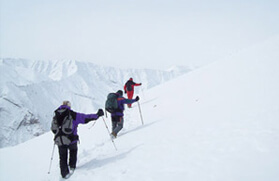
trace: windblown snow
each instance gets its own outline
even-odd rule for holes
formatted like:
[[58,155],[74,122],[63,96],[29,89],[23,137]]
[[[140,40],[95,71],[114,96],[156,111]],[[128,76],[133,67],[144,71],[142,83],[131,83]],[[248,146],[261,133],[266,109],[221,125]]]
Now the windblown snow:
[[[102,118],[91,128],[93,122],[79,127],[80,139],[77,168],[74,174],[69,180],[85,181],[89,180],[102,181],[155,181],[159,180],[224,181],[277,181],[279,177],[279,98],[278,94],[279,90],[279,36],[249,49],[236,56],[209,65],[179,77],[156,87],[140,92],[140,103],[144,124],[142,126],[138,103],[134,104],[132,109],[125,109],[125,125],[119,136],[115,141],[117,151],[113,146]],[[50,132],[16,146],[0,149],[0,180],[28,180],[32,181],[45,180],[60,180],[60,174],[57,147],[54,151],[54,159],[51,166],[51,173],[47,174],[50,165],[50,161],[53,145],[53,136]],[[87,106],[86,101],[81,104],[73,104],[73,108],[89,112],[95,112],[97,107],[82,108]],[[110,128],[110,118],[104,118]],[[52,95],[52,100],[56,99],[55,95]],[[55,102],[58,106],[59,102]]]

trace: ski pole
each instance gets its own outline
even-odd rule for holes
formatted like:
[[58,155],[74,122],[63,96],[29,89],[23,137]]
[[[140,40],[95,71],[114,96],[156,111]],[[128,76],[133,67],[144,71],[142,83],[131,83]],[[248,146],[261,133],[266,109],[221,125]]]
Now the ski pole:
[[139,102],[138,100],[137,104],[138,102],[139,111],[141,119],[142,125],[144,125],[143,118],[142,119],[142,114]]
[[88,128],[89,129],[90,129],[95,125],[97,121],[96,121],[92,124],[93,125]]
[[50,174],[51,167],[54,153],[55,147],[55,141],[54,143],[52,153],[50,162],[48,174]]
[[113,139],[111,138],[109,130],[104,118],[102,117],[104,123],[110,137],[115,149],[117,150],[116,146]]

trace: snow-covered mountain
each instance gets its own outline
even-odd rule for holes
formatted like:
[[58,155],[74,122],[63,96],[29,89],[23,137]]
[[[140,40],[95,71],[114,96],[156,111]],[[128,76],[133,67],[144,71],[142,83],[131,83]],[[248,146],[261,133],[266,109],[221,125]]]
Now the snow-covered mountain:
[[[140,100],[144,124],[142,125],[138,107],[135,103],[132,109],[125,109],[125,124],[118,137],[115,141],[117,152],[114,148],[102,119],[97,120],[95,126],[90,128],[94,123],[79,126],[80,139],[77,168],[74,174],[69,180],[85,181],[89,180],[102,181],[140,181],[144,180],[157,181],[182,180],[205,181],[277,181],[279,177],[278,171],[279,167],[279,93],[279,36],[275,38],[254,47],[231,59],[211,64],[141,93]],[[53,161],[50,174],[48,174],[53,145],[53,134],[49,132],[17,146],[0,149],[0,180],[27,180],[31,181],[46,180],[60,180],[58,151],[55,146]],[[77,110],[76,106],[86,107],[86,105],[75,103],[72,109]],[[111,126],[109,118],[105,118],[107,125]]]
[[42,134],[50,129],[50,122],[52,118],[52,112],[60,105],[63,100],[70,100],[77,111],[88,113],[96,112],[98,108],[103,107],[106,96],[109,92],[115,92],[123,87],[124,83],[132,76],[135,82],[142,82],[143,86],[136,89],[136,93],[150,88],[188,72],[190,69],[183,67],[178,67],[169,71],[141,69],[123,69],[101,66],[91,63],[75,61],[34,61],[18,59],[2,59],[0,62],[0,70],[1,74],[0,83],[0,124],[2,125],[0,129],[0,147],[11,146],[22,142]]

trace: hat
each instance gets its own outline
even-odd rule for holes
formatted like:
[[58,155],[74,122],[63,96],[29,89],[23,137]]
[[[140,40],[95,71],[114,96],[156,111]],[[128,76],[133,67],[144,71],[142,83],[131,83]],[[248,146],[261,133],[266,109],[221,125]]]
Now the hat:
[[128,79],[131,81],[133,81],[133,78]]
[[115,92],[121,96],[123,96],[123,91],[121,90],[117,90],[119,91]]

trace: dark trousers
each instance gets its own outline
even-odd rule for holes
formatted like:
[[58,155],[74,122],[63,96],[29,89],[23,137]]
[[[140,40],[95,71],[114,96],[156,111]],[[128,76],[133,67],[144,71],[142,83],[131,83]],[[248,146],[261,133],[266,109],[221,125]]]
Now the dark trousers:
[[119,131],[123,128],[124,121],[123,116],[113,116],[111,117],[112,121],[112,132],[116,134],[117,135]]
[[[77,156],[78,147],[77,149],[77,143],[75,143],[67,146],[65,145],[57,147],[59,148],[60,167],[61,174],[63,178],[69,173],[69,170],[68,165],[72,168],[76,168]],[[69,165],[68,162],[68,151],[69,153]]]

